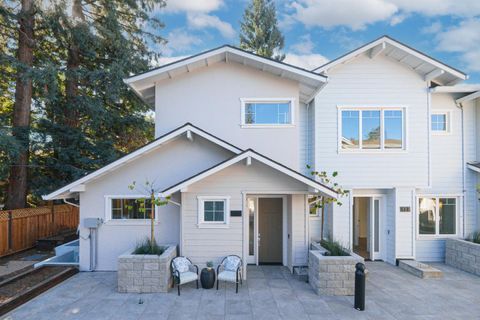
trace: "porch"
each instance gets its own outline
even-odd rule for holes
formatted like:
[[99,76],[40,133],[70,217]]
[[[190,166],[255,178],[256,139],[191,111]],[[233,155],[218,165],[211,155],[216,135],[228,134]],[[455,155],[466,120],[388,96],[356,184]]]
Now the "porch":
[[317,296],[307,283],[298,280],[291,275],[287,268],[279,266],[248,266],[249,278],[235,295],[234,286],[221,284],[219,291],[213,290],[195,289],[194,285],[186,286],[179,298],[174,290],[167,294],[121,294],[116,291],[116,272],[106,272],[80,273],[10,313],[6,319],[159,319],[317,319],[433,319],[437,318],[448,319],[470,318],[476,314],[480,314],[480,278],[442,264],[433,264],[444,272],[444,279],[420,280],[398,268],[382,262],[367,262],[368,269],[366,310],[362,313],[353,309],[353,297],[335,297]]

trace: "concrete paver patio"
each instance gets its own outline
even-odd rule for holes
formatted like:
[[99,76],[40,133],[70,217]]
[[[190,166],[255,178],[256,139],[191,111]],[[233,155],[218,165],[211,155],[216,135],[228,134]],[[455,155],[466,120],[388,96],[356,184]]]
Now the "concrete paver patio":
[[179,298],[174,290],[167,294],[125,294],[116,292],[116,272],[80,273],[15,310],[1,319],[191,319],[442,319],[480,319],[480,278],[442,264],[433,264],[444,272],[444,279],[419,279],[398,268],[382,262],[370,262],[366,265],[370,272],[367,282],[367,294],[366,309],[363,313],[353,309],[353,297],[335,297],[317,296],[308,284],[293,277],[286,268],[275,266],[249,266],[248,274],[249,278],[236,295],[233,284],[221,284],[220,291],[196,289],[193,284],[185,285]]

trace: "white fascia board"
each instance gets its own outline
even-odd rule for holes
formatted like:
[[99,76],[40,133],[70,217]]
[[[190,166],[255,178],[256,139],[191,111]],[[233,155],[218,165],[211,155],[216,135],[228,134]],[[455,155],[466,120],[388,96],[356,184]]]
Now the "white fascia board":
[[78,186],[86,183],[110,171],[114,170],[120,166],[131,161],[140,156],[179,136],[189,131],[199,135],[208,140],[219,145],[232,152],[238,154],[242,152],[242,150],[219,139],[189,124],[187,124],[171,132],[157,140],[152,142],[141,148],[91,173],[47,195],[42,196],[43,200],[53,200],[60,196],[66,192],[72,193],[72,190],[77,190]]
[[480,98],[480,91],[478,91],[473,93],[472,93],[468,95],[458,99],[456,99],[456,103],[459,104],[461,104],[475,99]]
[[430,89],[430,92],[435,93],[471,93],[480,90],[480,84],[461,84],[463,85],[445,86],[437,86]]
[[478,173],[480,173],[480,168],[477,167],[473,165],[469,164],[467,164],[467,168],[468,168]]
[[269,159],[249,150],[242,153],[212,168],[207,170],[163,191],[158,195],[161,197],[167,197],[174,193],[186,188],[190,185],[226,168],[247,158],[252,158],[297,180],[305,184],[313,189],[337,199],[338,194],[334,191],[320,183],[312,180]]
[[337,65],[345,62],[359,55],[380,45],[384,42],[397,48],[403,51],[408,54],[420,59],[425,62],[430,64],[460,79],[465,80],[469,77],[468,76],[448,66],[433,59],[402,44],[394,40],[387,37],[382,37],[373,42],[362,47],[338,59],[324,65],[318,68],[313,71],[320,73],[332,68]]

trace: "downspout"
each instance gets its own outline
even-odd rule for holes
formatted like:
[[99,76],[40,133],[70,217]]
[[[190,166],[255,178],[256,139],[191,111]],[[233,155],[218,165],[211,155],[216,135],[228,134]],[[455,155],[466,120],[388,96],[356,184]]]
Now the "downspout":
[[462,155],[462,193],[463,197],[462,202],[463,209],[462,218],[462,238],[465,238],[466,218],[465,210],[466,208],[466,179],[465,174],[466,176],[465,154],[465,135],[464,130],[465,132],[464,123],[464,113],[463,104],[461,103],[456,103],[456,105],[461,111],[461,126],[462,130],[461,133]]
[[65,204],[68,204],[73,206],[79,208],[80,206],[74,203],[67,201],[67,199],[62,199]]
[[[427,187],[429,190],[432,186],[432,182],[431,167],[432,166],[431,159],[431,107],[431,90],[427,88],[427,130],[428,136],[427,134],[428,154],[428,171],[427,169],[428,181],[427,180],[428,185]],[[428,87],[428,82],[427,85]]]

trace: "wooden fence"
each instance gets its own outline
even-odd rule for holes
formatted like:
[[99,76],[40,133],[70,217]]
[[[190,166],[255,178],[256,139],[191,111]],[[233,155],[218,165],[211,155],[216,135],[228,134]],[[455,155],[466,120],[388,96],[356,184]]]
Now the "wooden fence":
[[0,257],[9,254],[34,247],[38,239],[54,235],[62,230],[69,229],[76,229],[79,223],[79,208],[66,204],[44,207],[30,208],[0,211]]

